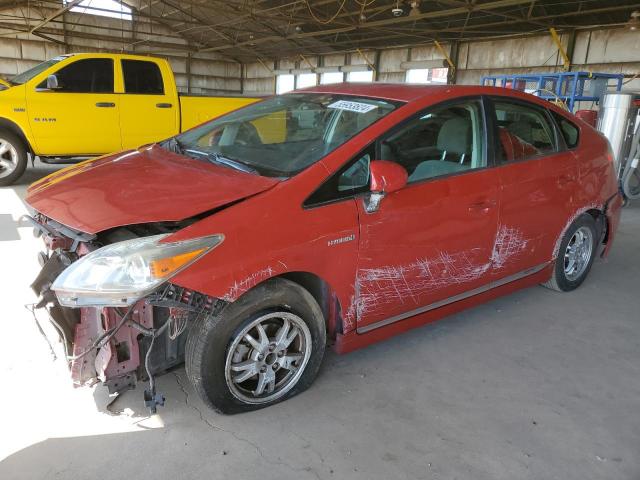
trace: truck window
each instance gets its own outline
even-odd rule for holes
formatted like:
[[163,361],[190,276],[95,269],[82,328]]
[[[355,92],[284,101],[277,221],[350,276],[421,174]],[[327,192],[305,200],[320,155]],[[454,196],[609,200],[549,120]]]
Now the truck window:
[[[77,93],[112,93],[114,90],[114,74],[113,59],[99,58],[97,59],[86,59],[77,61],[60,69],[55,74],[58,79],[59,88],[54,92]],[[46,88],[47,81],[45,79],[37,88]]]
[[124,76],[125,92],[133,94],[164,94],[163,79],[159,68],[157,64],[153,62],[134,60],[122,60],[122,67]]

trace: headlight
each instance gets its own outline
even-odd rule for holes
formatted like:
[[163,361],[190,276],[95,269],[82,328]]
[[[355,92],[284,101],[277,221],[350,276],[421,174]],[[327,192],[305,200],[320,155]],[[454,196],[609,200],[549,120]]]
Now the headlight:
[[130,305],[153,290],[223,241],[223,235],[216,235],[189,240],[169,243],[159,243],[169,234],[163,234],[119,242],[101,248],[81,258],[72,264],[59,275],[52,286],[61,305],[70,307],[91,306],[123,306]]

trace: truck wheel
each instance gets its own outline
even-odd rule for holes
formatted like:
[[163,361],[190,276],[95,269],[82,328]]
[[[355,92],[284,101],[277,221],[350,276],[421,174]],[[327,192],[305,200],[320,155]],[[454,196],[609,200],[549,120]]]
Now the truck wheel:
[[558,291],[570,291],[579,287],[587,276],[589,272],[595,257],[597,238],[596,224],[592,216],[584,213],[573,222],[564,234],[555,262],[553,275],[549,281],[542,285],[546,287]]
[[194,387],[205,403],[221,413],[230,414],[260,409],[287,399],[307,389],[316,376],[323,358],[326,341],[325,321],[319,305],[308,291],[296,283],[277,277],[268,281],[243,295],[235,302],[228,305],[218,315],[202,316],[191,324],[186,348],[186,372]]
[[23,141],[15,134],[7,130],[0,130],[0,186],[7,186],[13,184],[24,172],[27,166],[28,161],[26,148]]

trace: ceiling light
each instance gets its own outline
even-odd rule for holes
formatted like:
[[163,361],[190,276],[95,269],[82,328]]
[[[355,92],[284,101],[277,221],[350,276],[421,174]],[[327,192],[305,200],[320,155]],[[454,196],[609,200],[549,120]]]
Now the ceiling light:
[[391,9],[391,12],[394,17],[399,17],[403,15],[404,13],[403,7],[402,9],[399,4],[399,0],[397,2],[396,0],[396,5],[395,7]]
[[629,30],[634,31],[639,30],[640,28],[640,11],[637,10],[632,12],[629,20],[626,25]]

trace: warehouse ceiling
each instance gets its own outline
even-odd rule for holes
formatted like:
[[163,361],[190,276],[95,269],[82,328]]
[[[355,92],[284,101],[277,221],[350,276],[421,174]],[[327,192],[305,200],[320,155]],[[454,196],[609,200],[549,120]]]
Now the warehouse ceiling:
[[[244,62],[259,59],[321,54],[432,43],[514,36],[547,31],[551,27],[562,30],[584,27],[623,26],[628,22],[633,11],[640,9],[639,2],[620,0],[346,0],[126,0],[119,2],[133,9],[134,19],[152,21],[164,25],[173,33],[165,39],[179,38],[187,42],[186,49],[193,52],[206,51]],[[0,0],[0,7],[30,4],[48,4],[64,10],[76,2],[70,1],[63,5],[60,1],[34,2]],[[162,45],[163,34],[158,34],[152,43]],[[121,38],[127,27],[123,27],[113,35]],[[60,21],[56,17],[49,22]]]

